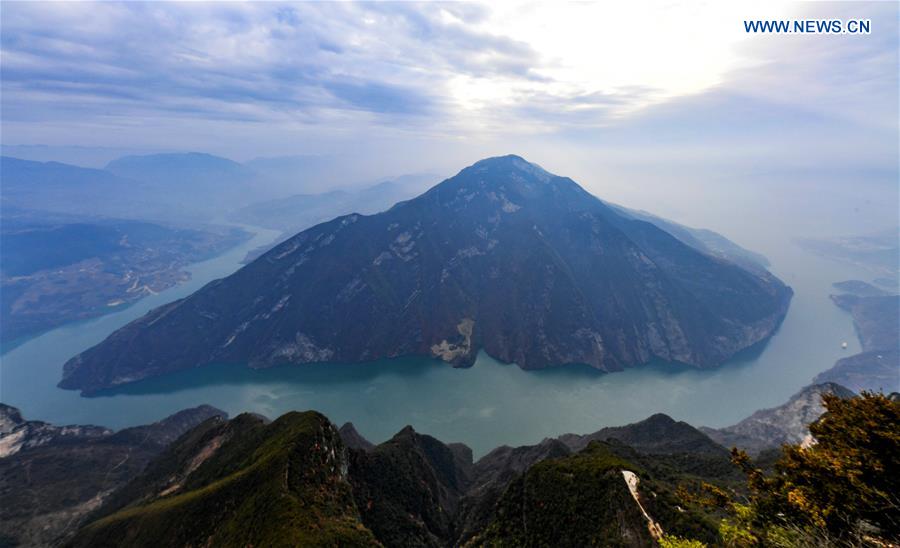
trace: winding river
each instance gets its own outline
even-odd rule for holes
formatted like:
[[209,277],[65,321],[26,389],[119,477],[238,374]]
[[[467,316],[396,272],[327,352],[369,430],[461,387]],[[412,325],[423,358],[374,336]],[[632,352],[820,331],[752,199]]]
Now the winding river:
[[482,354],[472,369],[454,369],[434,360],[415,358],[354,365],[338,364],[281,367],[258,371],[236,366],[210,366],[137,383],[91,399],[56,387],[65,360],[104,339],[110,332],[157,306],[193,292],[206,283],[235,271],[246,252],[277,237],[275,231],[253,228],[254,238],[216,258],[191,265],[192,281],[144,299],[126,309],[96,319],[55,329],[5,352],[0,365],[0,401],[20,408],[26,417],[61,424],[97,424],[115,428],[155,421],[183,408],[207,402],[232,414],[250,410],[272,417],[293,409],[317,409],[337,423],[352,421],[363,435],[378,443],[408,424],[445,441],[463,441],[479,456],[497,445],[533,443],[564,432],[588,433],[602,427],[635,421],[659,411],[696,425],[722,426],[735,422],[759,408],[778,405],[839,358],[860,351],[849,316],[828,301],[831,282],[865,275],[850,267],[825,261],[785,242],[771,249],[760,249],[770,257],[773,271],[794,288],[795,296],[784,324],[770,341],[714,370],[700,371],[660,363],[606,376],[582,366],[526,373],[513,365],[503,365]]

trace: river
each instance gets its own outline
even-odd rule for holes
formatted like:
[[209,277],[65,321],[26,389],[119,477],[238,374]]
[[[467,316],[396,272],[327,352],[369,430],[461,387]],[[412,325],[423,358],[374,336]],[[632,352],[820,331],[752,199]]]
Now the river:
[[[254,238],[218,257],[191,266],[192,281],[144,299],[122,311],[50,331],[7,351],[0,359],[0,401],[20,408],[26,418],[61,424],[95,424],[116,428],[155,421],[183,408],[208,403],[233,414],[249,410],[273,417],[292,409],[317,409],[337,423],[352,421],[363,435],[375,442],[383,441],[407,424],[442,440],[467,442],[478,456],[500,444],[521,445],[566,432],[588,433],[605,426],[637,421],[659,411],[696,425],[725,426],[763,407],[778,405],[839,358],[860,351],[849,316],[828,300],[832,281],[867,275],[811,255],[785,241],[761,250],[771,258],[773,271],[793,287],[796,293],[784,324],[769,342],[716,369],[702,371],[660,363],[606,376],[582,366],[526,373],[513,365],[503,365],[482,354],[472,369],[454,369],[432,359],[416,358],[350,365],[287,366],[258,371],[236,366],[210,366],[137,383],[91,399],[56,387],[64,361],[105,338],[110,332],[157,306],[193,292],[206,283],[235,271],[246,252],[277,237],[275,231],[256,229]],[[842,340],[850,345],[841,350]]]

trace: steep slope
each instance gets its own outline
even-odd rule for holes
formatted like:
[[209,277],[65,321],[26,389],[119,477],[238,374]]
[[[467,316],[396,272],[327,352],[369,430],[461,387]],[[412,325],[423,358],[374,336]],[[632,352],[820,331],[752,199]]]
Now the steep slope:
[[731,462],[730,451],[690,424],[675,420],[664,414],[657,413],[641,421],[617,427],[608,427],[587,435],[566,434],[559,436],[558,441],[564,444],[574,452],[581,451],[595,442],[602,442],[622,456],[659,478],[697,478],[731,486],[739,484],[744,480]]
[[319,194],[292,195],[272,200],[255,203],[245,206],[229,215],[229,219],[237,222],[280,230],[282,234],[272,242],[250,251],[244,259],[244,263],[250,262],[297,233],[310,227],[342,215],[354,213],[363,214],[372,214],[385,211],[398,202],[414,197],[430,186],[439,177],[424,175],[405,175],[390,181],[385,181],[360,189],[333,190]]
[[547,439],[536,445],[516,447],[502,446],[494,449],[475,463],[471,471],[471,484],[465,496],[461,499],[459,512],[457,518],[458,544],[464,545],[486,528],[493,519],[497,504],[509,484],[535,464],[546,459],[571,455],[570,449],[557,439]]
[[178,437],[205,421],[212,423],[220,421],[224,413],[207,405],[182,411],[154,424],[125,429],[115,433],[96,426],[55,426],[43,422],[24,420],[17,409],[0,404],[0,501],[0,545],[57,545],[72,535],[90,512],[109,499],[111,493],[141,472],[146,465]]
[[708,254],[728,260],[748,269],[762,271],[769,266],[768,259],[762,255],[741,247],[723,236],[711,230],[688,227],[656,216],[644,211],[638,211],[611,204],[607,204],[626,217],[651,223],[688,245]]
[[347,453],[334,426],[323,416],[314,412],[292,412],[268,424],[256,417],[245,415],[215,428],[189,433],[167,451],[144,476],[137,478],[112,505],[99,511],[100,518],[81,530],[71,542],[72,546],[129,545],[136,546],[301,546],[314,545],[355,546],[378,545],[373,536],[359,521],[347,475],[348,463]]
[[371,451],[375,446],[358,432],[353,424],[348,422],[339,428],[339,433],[344,444],[346,446],[351,449],[355,449],[365,451]]
[[[272,422],[258,415],[242,414],[227,422],[210,408],[197,408],[151,426],[125,430],[115,435],[98,433],[130,453],[94,450],[91,460],[73,459],[76,473],[57,465],[56,475],[46,473],[35,458],[28,461],[29,468],[2,468],[10,460],[0,459],[2,486],[16,480],[15,491],[6,490],[0,523],[3,542],[84,546],[285,546],[289,545],[392,546],[566,545],[651,546],[661,532],[715,542],[715,529],[709,520],[717,518],[680,493],[706,481],[731,490],[744,481],[724,450],[714,455],[698,444],[689,444],[686,454],[641,452],[613,439],[591,442],[577,454],[556,438],[520,448],[500,447],[473,464],[471,451],[463,444],[447,444],[406,427],[385,443],[363,449],[346,448],[336,427],[316,412],[289,413]],[[29,508],[43,521],[32,521],[27,538],[18,534],[22,513]],[[0,428],[9,432],[24,423],[14,410],[6,410]],[[57,443],[58,458],[70,458],[77,443]],[[675,427],[655,428],[658,436],[684,437],[677,422]],[[362,439],[350,425],[344,425],[343,434]],[[95,479],[105,474],[117,480],[109,486]],[[149,448],[159,455],[146,465]],[[669,445],[680,449],[683,445],[676,439]],[[642,423],[662,423],[654,417]],[[23,456],[38,449],[22,449]]]
[[421,195],[374,216],[348,215],[309,229],[293,237],[229,277],[211,283],[193,295],[154,310],[68,362],[60,386],[89,392],[147,377],[216,362],[244,362],[255,368],[284,363],[355,362],[409,355],[429,355],[459,366],[471,366],[481,348],[497,359],[533,369],[580,362],[608,372],[661,359],[709,368],[771,335],[784,316],[792,291],[769,273],[747,271],[733,263],[700,252],[649,223],[623,217],[568,179],[550,174],[514,155],[480,161]]
[[619,427],[608,427],[591,434],[583,435],[567,434],[558,438],[575,452],[587,447],[591,441],[605,441],[614,439],[643,453],[652,454],[669,454],[684,453],[714,455],[720,456],[729,454],[726,449],[692,426],[684,422],[675,420],[664,414],[656,414],[642,421]]
[[579,453],[566,457],[545,460],[536,464],[509,484],[496,506],[495,515],[485,530],[468,541],[470,546],[654,546],[663,532],[708,542],[717,540],[714,526],[701,515],[678,499],[670,487],[655,479],[649,471],[625,457],[622,450],[595,440]]
[[854,397],[854,393],[842,386],[833,383],[811,384],[802,389],[781,406],[757,411],[750,416],[734,425],[720,429],[700,428],[712,439],[726,447],[738,447],[754,454],[770,448],[776,448],[785,443],[798,444],[809,438],[808,426],[819,418],[825,410],[822,400],[823,393],[835,394],[843,398]]
[[408,175],[400,177],[396,180],[382,181],[360,189],[353,188],[334,190],[318,194],[296,194],[267,201],[252,203],[230,214],[229,218],[236,221],[275,229],[293,234],[312,226],[349,213],[371,214],[386,210],[399,201],[414,197],[430,186],[438,177]]
[[488,485],[504,484],[517,475],[523,472],[539,461],[550,458],[567,456],[573,452],[566,444],[556,439],[546,439],[537,445],[513,447],[501,446],[491,451],[480,459],[474,465],[472,473],[472,485],[476,490]]
[[[524,542],[540,545],[540,537],[518,537],[503,528],[526,527],[525,523],[507,523],[510,516],[504,513],[522,510],[520,505],[511,510],[506,506],[523,481],[530,489],[534,486],[533,467],[539,463],[571,480],[569,464],[573,461],[585,464],[583,481],[587,483],[598,480],[598,475],[606,475],[608,481],[594,484],[601,494],[576,489],[560,494],[551,494],[549,484],[544,492],[531,491],[527,496],[538,496],[538,505],[530,510],[539,519],[565,524],[566,530],[550,528],[547,538],[566,538],[568,524],[585,534],[583,542],[605,545],[648,545],[646,516],[626,526],[601,517],[593,524],[574,522],[565,505],[593,505],[592,496],[608,497],[607,501],[613,505],[621,493],[618,481],[625,479],[608,466],[612,462],[621,465],[617,470],[633,471],[642,493],[653,493],[646,500],[640,496],[641,504],[655,520],[662,520],[664,531],[697,538],[711,538],[711,530],[705,517],[691,510],[681,517],[685,501],[676,501],[673,494],[681,484],[689,485],[698,480],[713,482],[730,488],[739,485],[744,479],[731,463],[729,452],[692,426],[658,413],[638,423],[605,429],[583,436],[568,434],[533,445],[514,448],[500,447],[481,458],[473,467],[472,485],[462,500],[459,518],[459,543],[514,545]],[[622,503],[618,520],[633,508],[631,503]],[[558,507],[543,497],[553,498],[559,503]],[[558,468],[553,463],[568,463]]]
[[469,484],[468,472],[472,463],[460,459],[458,452],[433,437],[417,433],[410,427],[406,427],[391,439],[368,452],[353,451],[349,471],[356,501],[364,523],[385,546],[438,546],[449,545],[455,537],[455,519],[460,499]]

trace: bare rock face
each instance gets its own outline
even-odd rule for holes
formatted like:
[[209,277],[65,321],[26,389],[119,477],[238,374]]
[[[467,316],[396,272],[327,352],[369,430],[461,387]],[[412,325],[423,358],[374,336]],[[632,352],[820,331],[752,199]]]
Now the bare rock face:
[[359,362],[409,355],[431,356],[458,366],[470,366],[481,349],[499,360],[530,370],[579,362],[609,372],[659,359],[706,367],[718,365],[739,351],[768,338],[784,318],[792,291],[762,268],[747,269],[716,254],[692,246],[656,226],[605,204],[570,179],[553,175],[515,155],[482,160],[419,196],[373,216],[351,214],[303,231],[227,278],[213,282],[191,296],[159,308],[110,335],[105,341],[68,361],[60,386],[90,392],[157,375],[212,363],[241,362],[260,368],[284,363]]
[[854,393],[841,385],[829,383],[809,385],[790,398],[786,403],[778,407],[760,410],[735,425],[720,429],[700,428],[708,436],[725,447],[737,447],[752,453],[757,453],[765,449],[778,447],[783,444],[800,444],[808,440],[810,424],[816,421],[825,411],[822,401],[822,394],[834,394],[844,398],[854,397]]
[[22,418],[20,411],[14,407],[0,403],[0,458],[10,457],[22,450],[39,447],[67,440],[85,440],[104,437],[112,434],[111,430],[102,427],[87,425],[56,426],[40,421],[28,421]]

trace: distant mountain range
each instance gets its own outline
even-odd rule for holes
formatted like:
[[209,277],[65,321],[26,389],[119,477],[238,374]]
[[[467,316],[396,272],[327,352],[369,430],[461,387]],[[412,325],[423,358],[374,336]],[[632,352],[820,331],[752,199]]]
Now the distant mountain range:
[[54,162],[35,162],[9,157],[0,157],[0,172],[3,180],[2,199],[4,204],[21,208],[82,215],[100,215],[110,217],[188,222],[204,222],[221,215],[223,211],[273,195],[265,185],[256,184],[255,174],[246,167],[226,159],[197,153],[123,157],[108,164],[105,169],[90,169]]
[[[3,186],[1,194],[4,205],[52,212],[148,220],[191,222],[217,220],[251,205],[248,211],[236,214],[242,221],[265,220],[260,226],[271,227],[274,221],[280,228],[294,232],[335,216],[355,211],[372,213],[418,193],[425,181],[437,179],[421,175],[407,175],[379,181],[384,186],[374,185],[364,188],[358,182],[366,178],[341,167],[349,162],[343,157],[313,157],[261,158],[242,164],[226,158],[197,152],[124,156],[110,161],[102,168],[88,168],[57,162],[30,161],[8,156],[0,157]],[[303,212],[324,205],[331,208],[324,216],[307,220]],[[270,202],[277,198],[287,199],[287,204],[275,205]],[[254,214],[272,209],[273,216]],[[292,221],[287,213],[292,210],[295,216]]]
[[258,368],[284,363],[367,361],[406,355],[429,355],[458,366],[472,365],[479,350],[530,370],[579,362],[609,372],[659,359],[708,368],[769,337],[782,321],[793,292],[761,267],[744,268],[702,242],[692,246],[655,225],[601,202],[570,179],[551,174],[515,155],[480,161],[418,196],[377,215],[347,215],[300,232],[228,278],[213,282],[187,298],[165,305],[119,330],[66,364],[61,386],[90,392],[168,372],[218,362],[243,362]]
[[252,170],[237,162],[224,158],[204,153],[192,152],[188,153],[169,153],[125,156],[112,161],[106,165],[105,170],[119,176],[139,180],[166,182],[173,181],[203,185],[218,184],[221,188],[233,181],[248,181],[257,175]]
[[372,176],[371,161],[362,160],[352,152],[340,154],[304,154],[281,156],[260,157],[244,162],[245,166],[253,170],[268,181],[284,189],[291,189],[291,195],[302,194],[311,195],[330,192],[336,187],[347,187],[348,182],[369,180]]
[[298,194],[267,201],[257,202],[241,208],[230,214],[228,218],[240,222],[275,229],[294,234],[312,226],[349,213],[371,214],[380,212],[389,208],[396,203],[416,196],[438,177],[429,175],[407,175],[359,189],[348,189],[336,190],[318,194]]

